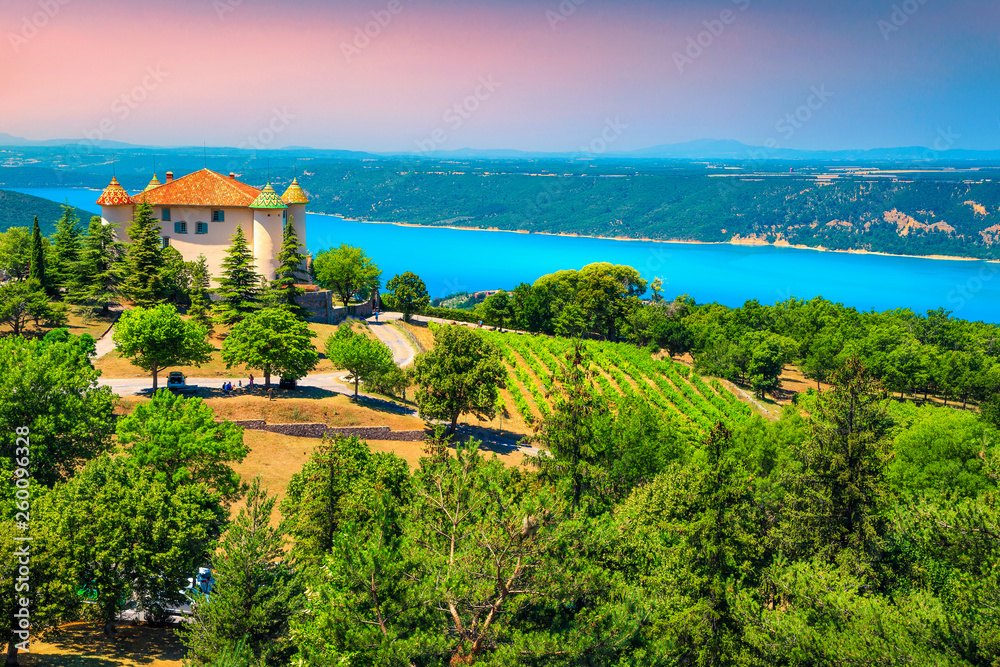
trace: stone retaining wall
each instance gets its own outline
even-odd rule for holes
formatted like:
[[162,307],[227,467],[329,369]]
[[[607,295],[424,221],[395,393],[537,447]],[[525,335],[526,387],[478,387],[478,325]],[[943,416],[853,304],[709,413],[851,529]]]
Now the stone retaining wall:
[[348,437],[355,436],[362,439],[371,440],[421,441],[426,437],[425,431],[392,431],[388,426],[374,427],[331,427],[324,423],[305,423],[267,424],[265,420],[237,420],[232,422],[247,429],[264,431],[297,437],[320,438],[326,435]]
[[338,301],[330,290],[318,290],[304,293],[295,298],[297,303],[308,311],[307,319],[311,322],[330,324],[336,324],[350,317],[365,318],[369,317],[373,314],[377,296],[367,302],[345,307],[336,305]]

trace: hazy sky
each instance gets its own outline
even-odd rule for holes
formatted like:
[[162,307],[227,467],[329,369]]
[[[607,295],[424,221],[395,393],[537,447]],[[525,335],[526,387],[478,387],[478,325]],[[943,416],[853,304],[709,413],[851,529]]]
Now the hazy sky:
[[475,147],[574,152],[584,146],[619,151],[704,138],[724,138],[791,148],[834,149],[919,145],[937,148],[1000,149],[1000,4],[994,0],[733,0],[644,2],[639,0],[382,0],[356,1],[172,0],[4,0],[0,7],[0,131],[35,139],[96,137],[143,144],[279,147],[294,145],[380,151]]

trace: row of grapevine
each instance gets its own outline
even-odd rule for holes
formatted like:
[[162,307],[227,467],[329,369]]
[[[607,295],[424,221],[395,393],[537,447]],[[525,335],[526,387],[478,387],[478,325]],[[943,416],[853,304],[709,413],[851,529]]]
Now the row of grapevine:
[[[752,410],[714,379],[709,383],[686,367],[669,360],[655,360],[646,351],[630,345],[605,342],[587,342],[586,347],[593,366],[592,381],[597,391],[607,400],[615,401],[621,396],[640,397],[661,410],[674,412],[690,421],[701,430],[708,430],[716,422],[738,423],[752,415]],[[548,395],[573,342],[565,339],[507,333],[484,332],[501,350],[506,364],[514,375],[509,378],[508,387],[515,405],[529,425],[535,421],[529,403],[521,389],[529,393],[539,413],[544,417],[552,413]]]

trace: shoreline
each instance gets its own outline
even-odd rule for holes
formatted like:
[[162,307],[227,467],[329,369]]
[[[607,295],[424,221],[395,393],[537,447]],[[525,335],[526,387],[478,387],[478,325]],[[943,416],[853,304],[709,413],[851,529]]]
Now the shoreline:
[[491,227],[471,227],[451,225],[432,225],[398,222],[355,219],[336,214],[322,213],[309,213],[330,217],[337,217],[346,221],[367,224],[383,224],[403,227],[433,229],[448,229],[452,230],[551,236],[627,242],[646,242],[667,244],[753,246],[783,248],[860,255],[922,259],[941,261],[962,261],[1000,263],[1000,259],[988,259],[973,257],[941,255],[909,255],[859,249],[832,249],[821,246],[809,246],[801,244],[792,244],[782,240],[771,242],[761,241],[757,239],[734,237],[740,240],[720,241],[705,241],[678,239],[656,239],[645,237],[636,238],[599,236],[564,232],[546,232],[523,230],[510,230]]

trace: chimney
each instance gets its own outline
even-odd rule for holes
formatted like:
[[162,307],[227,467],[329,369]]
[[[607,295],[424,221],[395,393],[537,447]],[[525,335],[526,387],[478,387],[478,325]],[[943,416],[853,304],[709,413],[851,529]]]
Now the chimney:
[[165,177],[166,179],[165,184],[166,182],[168,184],[172,182],[174,175],[172,171],[167,171]]
[[231,179],[235,179],[235,173],[231,171],[229,174],[229,176]]

